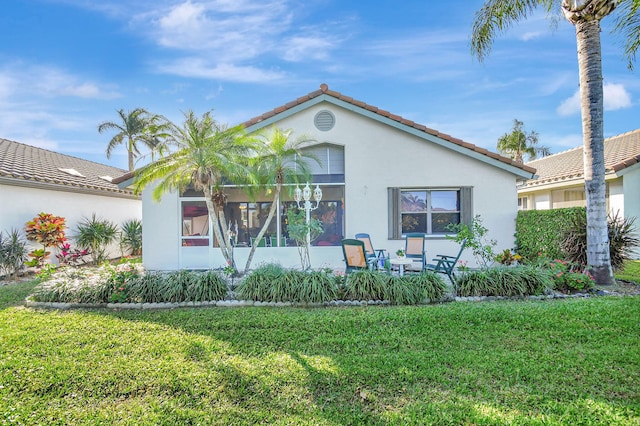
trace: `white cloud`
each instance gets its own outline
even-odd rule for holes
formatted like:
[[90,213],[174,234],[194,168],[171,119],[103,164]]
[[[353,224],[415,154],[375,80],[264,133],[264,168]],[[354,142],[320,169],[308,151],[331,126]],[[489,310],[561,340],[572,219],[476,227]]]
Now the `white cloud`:
[[542,37],[546,34],[540,31],[533,31],[531,32],[527,32],[522,35],[521,38],[523,41],[527,41]]
[[[604,95],[604,110],[609,111],[632,107],[631,96],[622,84],[605,83],[603,87]],[[563,101],[557,109],[558,114],[562,116],[566,116],[580,113],[580,91],[578,90],[569,98]]]
[[212,79],[216,79],[239,82],[261,82],[279,80],[285,76],[284,72],[263,70],[257,67],[228,64],[211,64],[203,59],[196,57],[179,59],[173,62],[160,65],[159,68],[160,72],[178,75],[184,77],[190,77]]

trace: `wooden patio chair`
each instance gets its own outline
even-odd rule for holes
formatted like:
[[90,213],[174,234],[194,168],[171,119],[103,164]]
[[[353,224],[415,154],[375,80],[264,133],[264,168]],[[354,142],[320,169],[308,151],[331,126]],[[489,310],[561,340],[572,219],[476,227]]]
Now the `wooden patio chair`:
[[431,260],[437,263],[433,264],[426,264],[426,269],[436,272],[442,273],[448,276],[452,283],[454,283],[455,273],[455,268],[458,261],[466,245],[467,239],[462,239],[460,247],[458,254],[455,256],[440,255],[436,255],[436,258]]
[[[426,264],[426,249],[425,251],[426,233],[407,233],[405,237],[405,256],[413,262],[409,267],[412,270],[422,271]],[[420,263],[418,268],[415,263]]]
[[343,239],[341,243],[345,262],[346,265],[345,274],[348,274],[353,271],[371,269],[372,263],[367,259],[364,242],[357,239]]
[[369,262],[376,262],[378,269],[389,268],[389,257],[384,249],[374,249],[373,245],[371,241],[370,235],[366,233],[358,233],[354,235],[356,239],[363,241],[365,248],[366,255]]

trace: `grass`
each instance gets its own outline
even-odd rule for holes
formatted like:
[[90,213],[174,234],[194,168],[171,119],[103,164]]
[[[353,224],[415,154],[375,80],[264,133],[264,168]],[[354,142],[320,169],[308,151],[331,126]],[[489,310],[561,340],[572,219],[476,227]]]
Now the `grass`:
[[620,280],[631,281],[640,284],[640,260],[636,260],[634,261],[627,261],[625,264],[623,269],[619,272],[615,274],[615,278]]
[[0,423],[24,424],[282,424],[319,425],[506,424],[533,425],[597,424],[638,425],[640,418],[640,297],[614,297],[545,301],[458,303],[413,307],[290,308],[190,309],[151,311],[69,310],[35,310],[16,305],[29,291],[30,284],[0,287]]

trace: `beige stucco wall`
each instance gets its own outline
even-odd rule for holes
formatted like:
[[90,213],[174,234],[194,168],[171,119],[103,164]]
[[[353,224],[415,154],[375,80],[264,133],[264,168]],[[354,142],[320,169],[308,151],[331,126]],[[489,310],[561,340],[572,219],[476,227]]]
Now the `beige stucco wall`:
[[[517,209],[516,176],[509,172],[425,140],[398,129],[324,101],[278,122],[278,128],[295,130],[295,136],[303,135],[312,138],[318,143],[329,143],[344,146],[345,166],[345,237],[352,237],[359,232],[370,233],[376,248],[384,248],[392,252],[404,246],[404,240],[388,240],[388,187],[473,187],[473,214],[481,216],[490,232],[488,237],[498,241],[497,249],[512,248],[514,244],[515,220]],[[218,267],[224,264],[218,248],[179,247],[180,226],[178,197],[174,194],[165,195],[161,203],[156,203],[150,208],[149,190],[144,192],[144,208],[145,265],[150,269],[167,269],[207,267]],[[296,248],[258,248],[252,265],[273,261],[293,267],[300,265]],[[338,269],[344,269],[341,247],[313,247],[311,254],[313,267],[327,266]],[[428,259],[438,254],[457,254],[457,244],[438,236],[430,237],[427,244]],[[316,129],[313,123],[315,113],[325,109],[331,111],[337,120],[331,130],[323,132]],[[236,253],[237,264],[242,270],[249,248],[237,248]],[[474,263],[470,250],[462,256],[472,267]]]
[[[0,185],[0,230],[7,232],[13,228],[23,230],[26,222],[32,219],[41,212],[49,213],[66,218],[67,227],[66,234],[69,239],[74,235],[77,224],[84,218],[90,218],[94,212],[97,217],[108,220],[119,226],[127,220],[142,218],[142,204],[140,200],[71,192],[48,190],[20,186]],[[120,251],[116,243],[109,249],[110,257],[120,257]]]

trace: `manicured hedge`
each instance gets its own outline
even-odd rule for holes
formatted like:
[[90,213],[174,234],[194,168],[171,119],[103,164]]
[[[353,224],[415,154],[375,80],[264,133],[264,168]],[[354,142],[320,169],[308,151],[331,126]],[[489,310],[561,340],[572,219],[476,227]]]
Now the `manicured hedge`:
[[561,248],[561,244],[564,233],[570,227],[573,216],[585,214],[585,208],[581,207],[546,210],[533,210],[519,211],[517,216],[516,225],[516,242],[517,252],[527,260],[531,260],[541,256],[553,259],[563,259],[564,255]]

